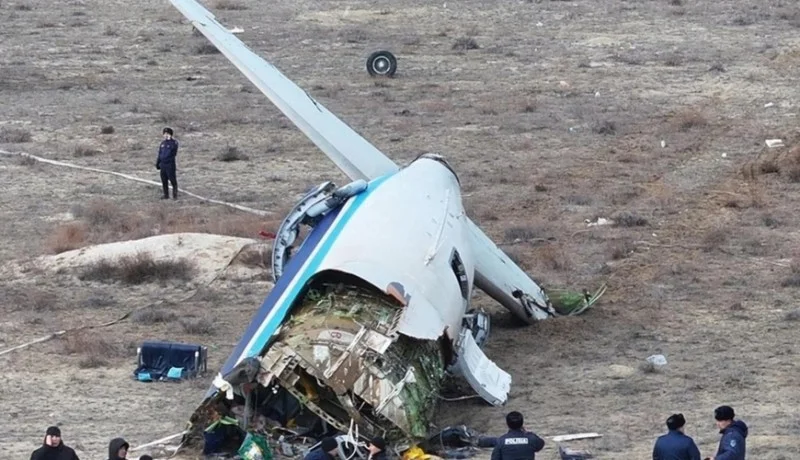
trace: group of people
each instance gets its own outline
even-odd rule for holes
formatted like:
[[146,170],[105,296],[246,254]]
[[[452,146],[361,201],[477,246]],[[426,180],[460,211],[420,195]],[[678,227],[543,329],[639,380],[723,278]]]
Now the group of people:
[[[52,426],[47,428],[44,440],[42,446],[32,452],[30,460],[80,460],[75,451],[63,442],[60,429],[56,426]],[[129,443],[122,438],[115,438],[110,441],[108,451],[108,460],[128,460],[127,456],[129,448]],[[146,455],[142,455],[137,460],[153,460],[152,456]]]
[[[722,436],[716,453],[714,457],[707,457],[703,460],[745,460],[746,446],[746,438],[748,434],[748,426],[741,420],[735,419],[735,413],[732,407],[725,405],[716,408],[714,412],[714,418]],[[669,432],[657,438],[653,451],[653,460],[701,460],[700,452],[693,439],[684,433],[684,427],[686,423],[685,417],[681,414],[674,414],[665,421]]]
[[[534,433],[525,429],[523,416],[520,412],[514,411],[506,415],[508,432],[497,438],[491,456],[491,460],[535,460],[535,454],[544,448],[546,442]],[[743,421],[735,418],[735,413],[732,407],[724,405],[716,408],[714,412],[714,418],[722,436],[715,456],[706,458],[702,460],[745,460],[748,427]],[[665,421],[669,432],[657,438],[653,451],[653,460],[701,460],[700,451],[692,438],[685,434],[686,419],[681,413],[672,415]],[[52,426],[47,429],[43,445],[32,453],[30,460],[80,460],[74,450],[63,443],[60,428]],[[334,460],[338,458],[339,445],[334,437],[326,437],[321,440],[319,448],[313,450],[305,456],[304,460]],[[122,437],[110,440],[109,447],[108,460],[127,460],[129,445]],[[387,460],[386,441],[380,437],[375,437],[367,444],[368,460]],[[138,460],[154,460],[148,455],[141,455]]]

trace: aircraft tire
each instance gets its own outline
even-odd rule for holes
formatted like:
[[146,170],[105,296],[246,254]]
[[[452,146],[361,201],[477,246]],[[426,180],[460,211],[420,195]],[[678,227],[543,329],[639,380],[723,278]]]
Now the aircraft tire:
[[382,50],[373,52],[368,58],[366,62],[367,70],[370,76],[377,77],[393,77],[397,69],[397,61],[394,55],[388,51]]

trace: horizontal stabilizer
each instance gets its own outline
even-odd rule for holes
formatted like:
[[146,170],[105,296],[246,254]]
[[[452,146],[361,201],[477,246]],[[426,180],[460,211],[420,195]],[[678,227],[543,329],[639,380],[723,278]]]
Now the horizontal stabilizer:
[[508,309],[519,318],[528,323],[533,323],[539,320],[545,319],[556,314],[541,287],[536,283],[493,242],[475,223],[469,220],[466,225],[472,236],[473,244],[473,253],[475,257],[475,285]]

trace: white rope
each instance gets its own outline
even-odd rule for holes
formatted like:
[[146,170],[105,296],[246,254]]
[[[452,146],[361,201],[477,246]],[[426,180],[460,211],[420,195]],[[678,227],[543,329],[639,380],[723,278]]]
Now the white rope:
[[[127,174],[95,168],[76,165],[69,163],[43,158],[24,152],[9,152],[4,150],[0,150],[0,154],[7,156],[17,156],[31,158],[39,162],[86,171],[112,175],[133,181],[155,186],[162,187],[161,183],[141,178]],[[227,206],[246,212],[261,216],[269,216],[274,214],[271,211],[259,210],[236,204],[208,198],[196,194],[182,189],[181,193],[198,199],[202,201]]]
[[188,430],[175,434],[144,444],[129,448],[129,452],[140,450],[154,445],[160,444],[188,433]]

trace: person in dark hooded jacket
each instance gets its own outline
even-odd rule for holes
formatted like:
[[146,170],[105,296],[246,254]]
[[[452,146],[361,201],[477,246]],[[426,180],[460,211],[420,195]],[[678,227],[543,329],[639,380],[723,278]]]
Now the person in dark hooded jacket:
[[700,460],[701,458],[699,450],[692,438],[684,434],[685,418],[682,414],[673,414],[667,419],[666,424],[669,432],[659,437],[656,441],[653,451],[653,460]]
[[55,426],[51,426],[46,430],[46,434],[42,446],[32,452],[30,460],[79,460],[79,458],[73,449],[65,445],[61,437],[61,432],[59,428]]
[[127,452],[129,448],[129,443],[122,438],[115,438],[110,441],[109,445],[108,454],[108,460],[123,460],[127,459]]
[[716,456],[711,458],[711,460],[745,460],[746,446],[746,438],[748,434],[748,427],[742,420],[734,420],[735,416],[733,408],[729,406],[719,406],[714,412],[716,423],[722,435]]

